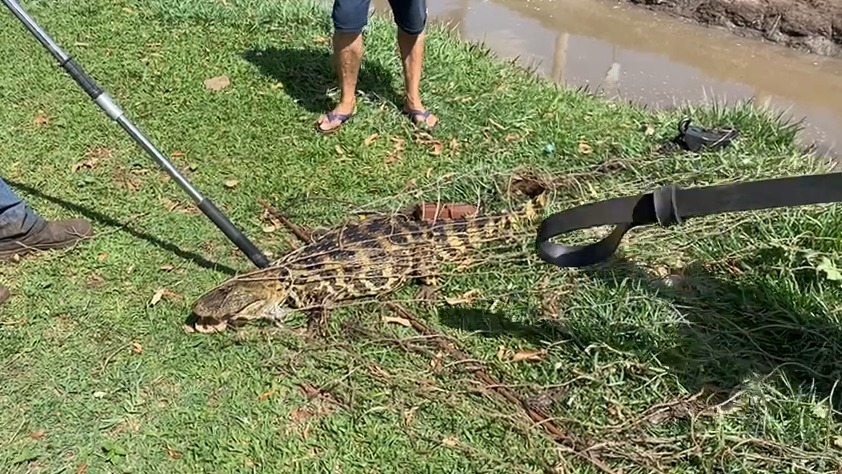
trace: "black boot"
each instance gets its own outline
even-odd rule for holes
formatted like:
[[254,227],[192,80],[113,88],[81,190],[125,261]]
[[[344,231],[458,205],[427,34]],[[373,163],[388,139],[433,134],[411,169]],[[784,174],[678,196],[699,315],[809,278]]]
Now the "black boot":
[[0,239],[0,259],[8,260],[16,255],[21,256],[31,252],[63,248],[74,244],[93,234],[92,226],[87,221],[76,219],[71,220],[49,221],[26,234],[14,237]]

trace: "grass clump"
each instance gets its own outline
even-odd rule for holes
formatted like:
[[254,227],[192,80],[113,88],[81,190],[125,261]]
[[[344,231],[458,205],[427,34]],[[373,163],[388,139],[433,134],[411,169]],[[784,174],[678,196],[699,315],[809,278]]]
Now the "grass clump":
[[[92,219],[99,236],[72,252],[56,252],[0,267],[0,278],[17,293],[0,316],[0,464],[3,471],[136,472],[397,472],[591,472],[594,466],[552,442],[513,405],[492,396],[408,328],[383,323],[377,306],[337,311],[327,342],[304,342],[294,325],[280,329],[253,328],[215,336],[185,335],[180,326],[198,294],[251,265],[189,202],[179,188],[97,110],[10,15],[0,16],[0,54],[6,57],[0,135],[3,176],[49,218],[83,215]],[[199,189],[212,198],[260,247],[278,255],[288,248],[282,231],[269,228],[257,200],[268,200],[302,225],[333,225],[355,208],[392,209],[421,198],[494,202],[493,191],[507,175],[527,168],[552,174],[567,184],[554,195],[551,211],[595,200],[644,192],[663,182],[700,185],[824,171],[824,166],[794,147],[795,130],[749,105],[655,112],[557,87],[437,28],[430,30],[424,99],[442,120],[433,137],[418,136],[399,112],[401,78],[390,22],[374,18],[368,34],[358,114],[338,136],[320,137],[311,128],[316,117],[330,107],[329,13],[323,6],[285,1],[174,2],[81,0],[72,2],[27,2],[30,13],[100,82]],[[640,229],[627,236],[620,261],[592,269],[562,271],[537,263],[533,256],[444,280],[443,297],[477,291],[471,300],[417,312],[585,444],[609,467],[626,472],[831,472],[839,467],[838,403],[840,284],[834,271],[842,262],[837,209],[817,206],[696,219],[677,229]],[[726,150],[701,156],[653,154],[686,112],[705,126],[737,126],[742,138]],[[231,85],[217,92],[205,89],[203,80],[226,75]],[[512,353],[536,352],[536,362],[512,362]],[[670,272],[679,274],[677,286],[663,283]]]

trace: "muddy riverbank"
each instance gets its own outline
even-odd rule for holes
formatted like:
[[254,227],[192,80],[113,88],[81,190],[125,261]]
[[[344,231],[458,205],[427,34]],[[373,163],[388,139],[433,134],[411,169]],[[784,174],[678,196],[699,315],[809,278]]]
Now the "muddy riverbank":
[[[842,0],[639,0],[625,0],[631,3],[708,26],[726,29],[737,35],[781,44],[797,50],[825,56],[842,58]],[[703,45],[693,45],[693,47],[703,47]]]

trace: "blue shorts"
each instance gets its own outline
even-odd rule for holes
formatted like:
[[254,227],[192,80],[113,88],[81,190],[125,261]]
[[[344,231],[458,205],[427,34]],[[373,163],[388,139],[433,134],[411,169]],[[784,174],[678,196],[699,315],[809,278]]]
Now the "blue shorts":
[[[371,0],[334,0],[332,17],[335,33],[361,33],[368,22],[369,10]],[[427,13],[426,0],[389,0],[396,26],[404,32],[410,35],[418,35],[424,31],[427,21]]]

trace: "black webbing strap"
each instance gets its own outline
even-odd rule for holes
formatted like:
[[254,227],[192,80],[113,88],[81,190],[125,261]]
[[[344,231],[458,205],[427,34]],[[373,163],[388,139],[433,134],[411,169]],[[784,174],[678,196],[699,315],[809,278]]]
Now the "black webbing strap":
[[[595,264],[608,259],[616,250],[625,234],[634,227],[656,224],[667,227],[695,217],[725,213],[836,202],[842,202],[842,173],[828,173],[695,188],[681,189],[674,185],[664,186],[651,193],[608,200],[576,207],[552,215],[542,221],[538,231],[537,246],[540,258],[547,263],[560,267],[580,267]],[[551,238],[574,231],[604,225],[616,225],[615,229],[601,241],[586,246],[567,246],[549,242]]]

